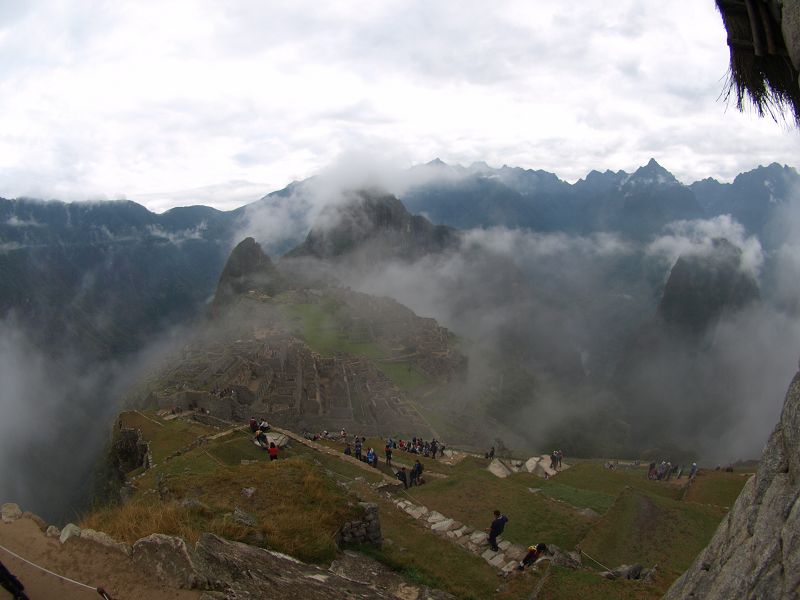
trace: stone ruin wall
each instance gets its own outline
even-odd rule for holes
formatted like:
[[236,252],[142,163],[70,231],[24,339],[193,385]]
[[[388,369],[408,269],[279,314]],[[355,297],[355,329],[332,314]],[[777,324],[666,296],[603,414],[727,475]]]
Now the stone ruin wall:
[[343,525],[337,537],[337,544],[368,544],[380,548],[383,541],[380,524],[378,505],[373,503],[361,502],[358,504],[364,511],[364,516],[360,519],[347,522]]

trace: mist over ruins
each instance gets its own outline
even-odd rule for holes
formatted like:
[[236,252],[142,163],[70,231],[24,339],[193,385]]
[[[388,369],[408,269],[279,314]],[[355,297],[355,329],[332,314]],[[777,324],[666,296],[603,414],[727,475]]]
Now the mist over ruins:
[[799,598],[798,443],[800,334],[800,178],[796,160],[800,112],[800,2],[793,0],[680,1],[666,7],[590,2],[580,7],[414,5],[260,6],[242,0],[223,8],[174,0],[162,8],[44,2],[0,8],[0,43],[9,93],[0,95],[0,585],[14,597],[197,598],[284,597],[335,598]]

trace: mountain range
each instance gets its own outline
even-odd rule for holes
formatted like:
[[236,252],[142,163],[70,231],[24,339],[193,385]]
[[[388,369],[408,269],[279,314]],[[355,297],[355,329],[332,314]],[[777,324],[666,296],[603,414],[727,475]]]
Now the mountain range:
[[[33,333],[41,346],[54,350],[69,344],[94,357],[116,356],[134,351],[157,332],[195,316],[213,293],[215,282],[229,252],[257,218],[270,220],[277,210],[293,224],[267,239],[259,238],[269,249],[314,255],[324,252],[339,252],[363,240],[342,238],[341,233],[329,232],[324,239],[307,238],[310,227],[309,204],[304,201],[311,186],[301,181],[234,211],[224,212],[201,206],[178,208],[157,215],[130,201],[75,203],[0,198],[0,316],[12,316]],[[777,248],[774,215],[788,203],[791,189],[800,187],[800,177],[794,169],[774,164],[738,175],[730,185],[708,179],[685,186],[653,160],[633,173],[594,171],[572,185],[547,172],[508,167],[493,169],[480,162],[467,167],[449,166],[437,159],[407,172],[410,183],[398,197],[411,213],[424,215],[428,222],[412,215],[406,224],[412,232],[424,227],[436,232],[435,245],[446,246],[454,237],[441,224],[460,229],[502,227],[584,235],[610,231],[643,243],[672,222],[730,214],[768,249]],[[409,256],[422,252],[412,234],[401,249]],[[379,228],[374,218],[365,225]]]

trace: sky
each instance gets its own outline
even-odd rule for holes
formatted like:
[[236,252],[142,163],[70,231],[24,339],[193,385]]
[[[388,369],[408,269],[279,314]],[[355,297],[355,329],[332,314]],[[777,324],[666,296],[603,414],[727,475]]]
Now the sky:
[[787,123],[740,113],[722,98],[729,57],[725,32],[712,0],[672,0],[665,2],[583,0],[576,2],[498,0],[490,3],[467,0],[340,1],[186,0],[3,0],[0,4],[0,196],[74,200],[130,198],[156,211],[197,202],[229,210],[319,172],[342,156],[377,156],[402,168],[434,159],[465,165],[478,161],[547,170],[572,183],[594,169],[633,170],[653,157],[685,183],[711,176],[729,182],[736,174],[773,161],[796,167],[800,134]]

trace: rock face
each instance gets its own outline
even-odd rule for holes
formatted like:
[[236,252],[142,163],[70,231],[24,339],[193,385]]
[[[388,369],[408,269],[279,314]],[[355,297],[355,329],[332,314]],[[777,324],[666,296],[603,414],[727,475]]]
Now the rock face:
[[725,239],[714,239],[711,252],[705,256],[681,256],[673,267],[665,287],[658,311],[664,322],[686,331],[700,333],[715,323],[722,313],[736,311],[759,298],[758,285],[752,276],[742,270],[742,251]]
[[262,250],[260,246],[252,237],[248,237],[238,244],[232,252],[221,274],[212,306],[217,309],[227,304],[239,295],[253,289],[259,289],[271,295],[275,293],[280,282],[280,278],[275,267],[270,259]]
[[180,538],[161,534],[153,534],[139,540],[133,545],[132,554],[133,561],[140,569],[157,577],[169,585],[180,588],[208,588],[208,582],[200,573],[200,567],[184,541]]
[[679,578],[665,595],[664,600],[727,600],[733,598],[757,598],[761,600],[794,600],[800,597],[800,371],[789,386],[781,418],[766,447],[756,475],[749,480],[731,511],[722,522],[707,548],[699,555],[688,571]]
[[329,208],[325,215],[327,226],[311,229],[304,243],[288,253],[287,257],[311,257],[323,259],[345,256],[359,250],[365,251],[372,261],[381,256],[390,256],[411,259],[430,253],[435,253],[456,245],[458,240],[458,233],[455,229],[441,225],[433,225],[424,217],[410,214],[400,200],[393,196],[377,190],[359,190],[343,203]]

